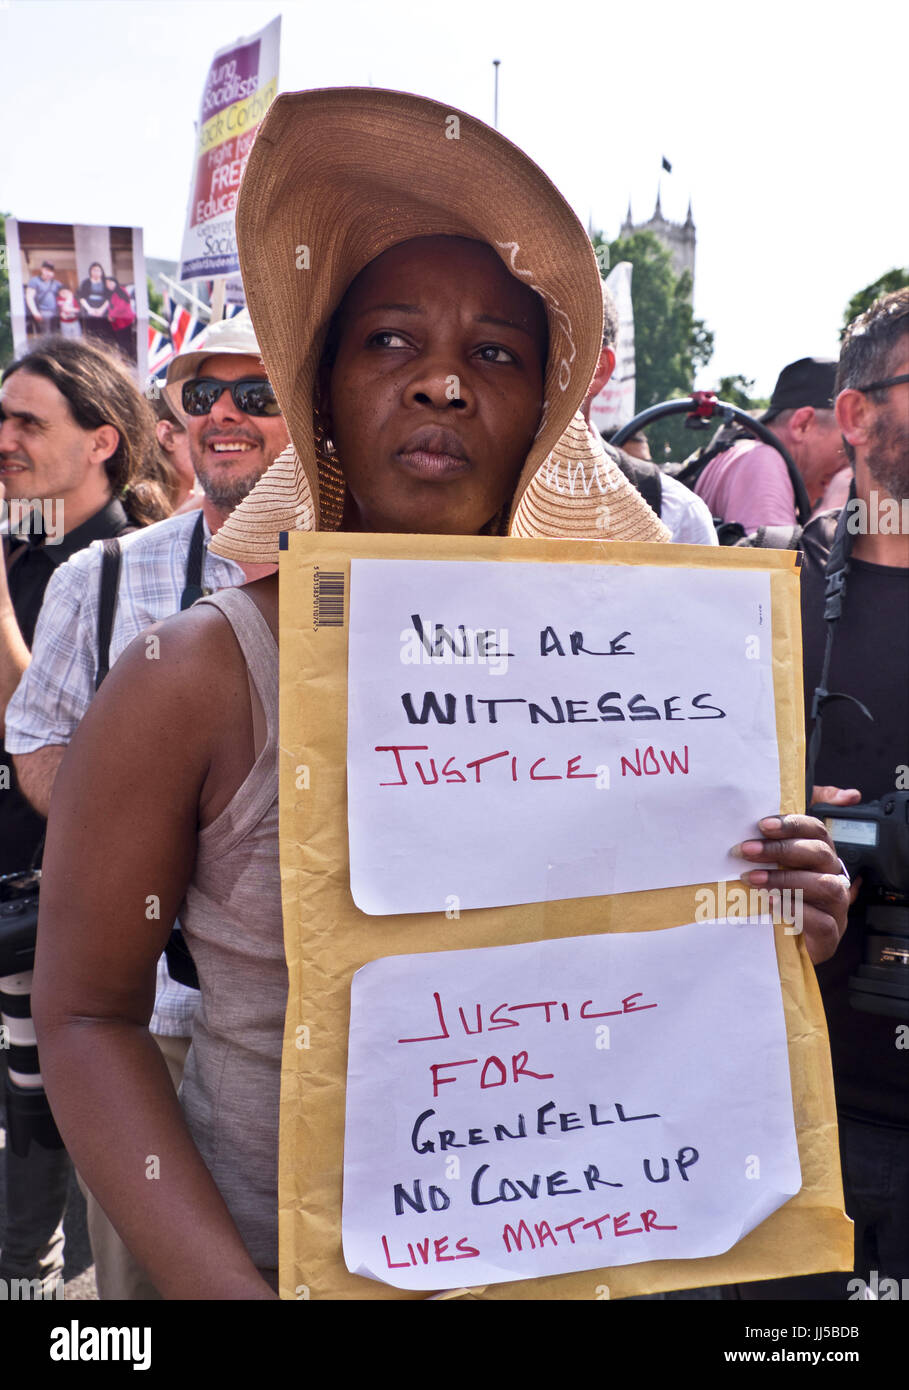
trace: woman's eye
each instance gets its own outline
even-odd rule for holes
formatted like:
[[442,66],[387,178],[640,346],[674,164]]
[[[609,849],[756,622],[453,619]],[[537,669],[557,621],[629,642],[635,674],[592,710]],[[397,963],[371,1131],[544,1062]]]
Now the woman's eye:
[[514,363],[516,360],[514,354],[507,350],[497,345],[486,345],[478,350],[484,361],[502,363]]
[[391,347],[406,346],[404,339],[398,334],[389,330],[384,330],[371,335],[369,341],[370,345],[374,345],[380,347]]

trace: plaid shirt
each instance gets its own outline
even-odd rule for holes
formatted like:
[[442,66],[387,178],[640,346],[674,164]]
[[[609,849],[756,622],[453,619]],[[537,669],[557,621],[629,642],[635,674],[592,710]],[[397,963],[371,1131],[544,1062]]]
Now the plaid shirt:
[[[26,754],[48,745],[68,745],[93,697],[97,657],[97,634],[102,544],[96,541],[57,568],[48,584],[35,633],[31,661],[7,707],[5,744],[11,754]],[[117,605],[110,643],[110,666],[144,628],[179,611],[191,538],[199,513],[194,510],[165,520],[121,538],[122,560]],[[190,1035],[199,993],[171,980],[163,955],[158,963],[155,1007],[149,1026],[152,1033],[175,1036]],[[209,592],[246,583],[240,565],[208,552],[210,533],[206,522],[202,584]]]

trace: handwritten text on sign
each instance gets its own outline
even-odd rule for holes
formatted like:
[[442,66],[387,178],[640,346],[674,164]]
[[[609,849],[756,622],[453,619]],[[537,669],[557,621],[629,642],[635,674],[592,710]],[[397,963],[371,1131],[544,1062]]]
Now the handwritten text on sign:
[[345,1141],[343,1244],[349,1270],[402,1288],[428,1289],[497,1282],[646,1261],[710,1256],[727,1250],[800,1188],[785,1031],[771,924],[751,921],[695,924],[662,931],[592,936],[478,950],[384,958],[363,967],[353,979]]
[[739,877],[741,865],[726,854],[730,846],[753,832],[755,820],[779,809],[779,771],[775,732],[769,578],[765,572],[602,565],[354,560],[351,567],[348,746],[348,804],[352,894],[358,907],[371,914],[439,911],[603,895]]

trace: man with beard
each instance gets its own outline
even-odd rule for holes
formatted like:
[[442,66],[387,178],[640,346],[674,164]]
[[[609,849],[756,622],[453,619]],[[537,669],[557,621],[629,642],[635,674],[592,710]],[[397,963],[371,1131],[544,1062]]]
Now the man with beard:
[[[836,380],[836,416],[855,475],[855,495],[846,505],[845,527],[848,561],[842,615],[835,621],[829,669],[822,677],[828,633],[825,618],[825,570],[841,513],[834,510],[812,520],[803,533],[802,610],[806,728],[812,731],[814,692],[820,683],[832,697],[823,703],[821,736],[812,773],[812,800],[847,805],[869,802],[906,787],[909,754],[909,534],[903,520],[909,512],[909,288],[882,297],[850,325],[843,342]],[[857,1010],[850,1002],[849,981],[863,961],[867,912],[874,898],[857,875],[847,927],[836,955],[816,968],[828,1021],[839,1121],[846,1210],[855,1223],[855,1277],[834,1274],[741,1286],[741,1298],[855,1299],[873,1295],[884,1281],[909,1278],[909,1067],[900,1017]]]
[[[6,711],[6,738],[24,794],[41,815],[47,815],[56,774],[66,748],[93,697],[99,678],[144,628],[189,606],[198,597],[273,573],[274,565],[243,565],[208,552],[210,538],[288,444],[288,433],[262,364],[249,314],[217,323],[207,332],[204,349],[187,350],[173,359],[168,369],[166,395],[186,427],[194,469],[204,492],[201,508],[180,514],[124,538],[120,543],[121,565],[106,662],[98,649],[102,545],[92,545],[58,568],[48,586],[37,625],[31,661]],[[199,993],[170,978],[163,955],[158,964],[156,1000],[149,1028],[164,1055],[175,1086],[179,1088]],[[89,1195],[87,1215],[101,1299],[159,1297]],[[146,657],[158,659],[157,639],[150,639]]]

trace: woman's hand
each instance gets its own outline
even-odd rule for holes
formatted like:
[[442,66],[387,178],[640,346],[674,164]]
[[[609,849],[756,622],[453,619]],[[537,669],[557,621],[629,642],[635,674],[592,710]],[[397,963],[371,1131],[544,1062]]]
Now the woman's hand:
[[733,848],[732,853],[757,865],[762,864],[776,867],[756,868],[741,873],[742,881],[761,888],[793,891],[796,927],[804,932],[809,957],[815,965],[833,956],[845,929],[850,896],[850,883],[824,824],[812,816],[791,814],[768,817],[757,823],[763,838],[747,840]]

